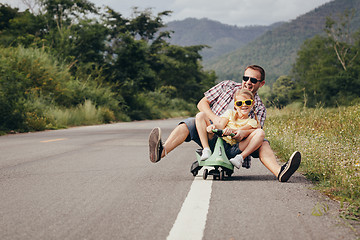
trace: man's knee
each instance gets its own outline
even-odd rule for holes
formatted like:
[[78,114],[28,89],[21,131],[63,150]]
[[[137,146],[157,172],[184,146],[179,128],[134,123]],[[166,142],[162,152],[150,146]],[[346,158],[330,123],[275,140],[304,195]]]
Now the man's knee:
[[180,123],[176,128],[178,131],[179,132],[187,135],[189,134],[189,130],[186,124],[187,123],[182,122],[184,123]]
[[196,127],[196,122],[195,118],[189,118],[181,122],[180,122],[177,128],[177,132],[181,137],[185,137],[185,141],[188,142],[192,140],[199,144],[200,141],[199,138]]
[[203,112],[198,112],[196,115],[196,119],[199,120],[205,119],[207,117],[205,113]]
[[262,147],[269,148],[270,148],[270,143],[268,142],[270,141],[264,140],[262,144]]
[[260,148],[259,149],[259,154],[261,159],[261,156],[266,156],[270,154],[273,154],[273,152],[270,145],[269,141],[265,140],[264,140]]

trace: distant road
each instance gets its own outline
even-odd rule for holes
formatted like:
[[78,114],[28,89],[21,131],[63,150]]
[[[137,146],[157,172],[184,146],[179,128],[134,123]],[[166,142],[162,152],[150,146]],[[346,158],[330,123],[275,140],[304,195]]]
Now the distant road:
[[310,188],[313,186],[298,173],[293,176],[288,183],[279,183],[273,175],[257,160],[253,160],[251,168],[237,170],[230,181],[213,181],[210,176],[205,182],[200,176],[195,178],[189,173],[190,165],[195,159],[196,144],[186,142],[157,164],[150,163],[148,156],[148,134],[153,127],[160,126],[165,139],[176,125],[178,119],[157,121],[146,121],[74,128],[63,130],[0,136],[0,239],[121,239],[204,239],[208,240],[225,239],[357,239],[355,233],[337,215],[338,205]]

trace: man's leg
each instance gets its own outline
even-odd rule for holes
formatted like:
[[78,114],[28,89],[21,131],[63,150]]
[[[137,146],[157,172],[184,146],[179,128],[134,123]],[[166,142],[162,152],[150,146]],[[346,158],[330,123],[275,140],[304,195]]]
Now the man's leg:
[[281,166],[277,163],[276,158],[272,150],[268,141],[264,141],[260,149],[259,150],[259,157],[262,163],[277,177],[280,182],[287,182],[288,180],[298,168],[300,164],[301,160],[301,156],[300,152],[296,151],[292,154],[288,162]]
[[158,126],[152,130],[149,136],[149,145],[150,161],[155,163],[159,161],[163,157],[185,141],[189,141],[193,140],[200,145],[201,144],[197,133],[195,122],[195,118],[189,118],[180,123],[171,133],[167,140],[162,145],[161,138],[161,130]]
[[260,160],[266,168],[267,168],[277,177],[280,171],[281,167],[277,162],[276,158],[272,150],[268,141],[263,141],[263,143],[259,150],[259,156]]
[[189,134],[189,132],[188,128],[185,123],[181,123],[183,124],[179,124],[171,133],[165,142],[163,146],[164,148],[162,152],[161,157],[162,158],[167,154],[169,153],[178,146],[182,144],[185,141]]

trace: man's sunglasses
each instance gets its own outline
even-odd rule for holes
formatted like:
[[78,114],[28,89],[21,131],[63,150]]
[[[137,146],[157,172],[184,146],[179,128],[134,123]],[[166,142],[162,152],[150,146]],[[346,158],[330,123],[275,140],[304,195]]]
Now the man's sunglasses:
[[246,76],[243,76],[243,79],[245,82],[249,80],[250,78],[250,81],[254,84],[258,83],[256,82],[261,82],[261,80],[258,80],[258,79]]
[[235,100],[235,105],[239,107],[240,107],[244,104],[247,106],[251,106],[253,102],[253,100],[251,99],[246,99],[248,100],[240,101],[242,100],[236,101]]

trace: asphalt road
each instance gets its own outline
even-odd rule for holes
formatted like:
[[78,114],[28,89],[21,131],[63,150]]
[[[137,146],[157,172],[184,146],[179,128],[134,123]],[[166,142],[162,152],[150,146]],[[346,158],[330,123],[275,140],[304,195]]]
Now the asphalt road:
[[357,239],[356,232],[337,216],[339,205],[311,188],[314,187],[297,172],[288,183],[279,183],[273,175],[257,160],[253,160],[251,169],[236,170],[231,180],[221,181],[213,181],[210,176],[205,182],[200,176],[194,178],[189,171],[191,163],[195,160],[196,144],[186,142],[157,164],[150,163],[148,156],[148,134],[153,127],[160,126],[165,139],[177,124],[176,120],[146,121],[74,128],[63,130],[0,136],[0,239],[160,239],[277,239]]

